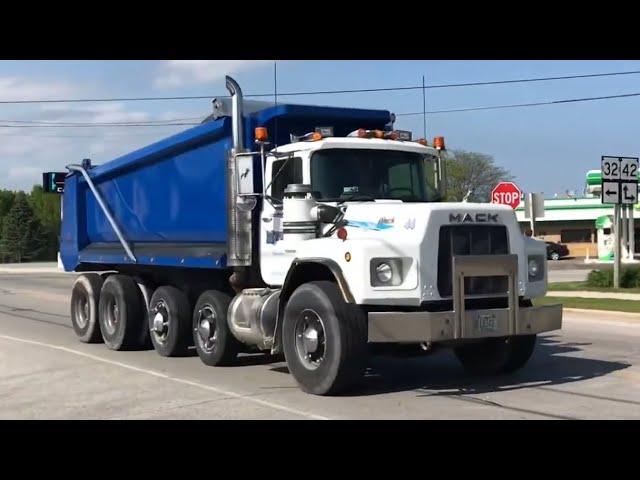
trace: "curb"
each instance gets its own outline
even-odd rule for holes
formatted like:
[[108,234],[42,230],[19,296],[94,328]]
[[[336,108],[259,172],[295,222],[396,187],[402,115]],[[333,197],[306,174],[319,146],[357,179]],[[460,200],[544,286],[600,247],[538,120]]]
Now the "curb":
[[559,291],[555,290],[546,292],[546,296],[550,298],[558,297],[573,298],[594,299],[617,300],[640,301],[640,294],[636,293],[615,292],[581,291]]
[[614,310],[594,309],[567,308],[563,307],[563,311],[571,312],[576,313],[587,313],[592,314],[595,312],[603,312],[607,314],[630,318],[636,318],[640,321],[640,313],[626,312]]

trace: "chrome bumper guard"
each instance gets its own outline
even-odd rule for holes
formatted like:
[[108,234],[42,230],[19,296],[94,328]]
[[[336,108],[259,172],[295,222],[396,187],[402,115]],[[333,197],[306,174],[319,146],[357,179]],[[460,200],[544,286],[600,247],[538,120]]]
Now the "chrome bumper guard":
[[[436,341],[483,338],[533,334],[560,329],[562,324],[562,304],[537,307],[519,307],[517,283],[517,255],[493,255],[489,256],[453,256],[453,311],[435,312],[369,312],[368,317],[368,343],[382,343]],[[468,276],[474,277],[491,276],[508,276],[508,308],[465,310],[464,278]]]

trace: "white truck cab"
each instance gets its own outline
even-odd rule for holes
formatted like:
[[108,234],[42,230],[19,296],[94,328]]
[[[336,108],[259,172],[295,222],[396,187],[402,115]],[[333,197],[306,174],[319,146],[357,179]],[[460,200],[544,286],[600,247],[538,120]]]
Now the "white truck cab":
[[[291,298],[308,283],[329,277],[344,303],[357,308],[364,324],[368,344],[419,344],[427,351],[435,345],[453,346],[464,365],[472,371],[487,372],[511,371],[523,366],[531,354],[537,333],[561,328],[561,305],[534,307],[531,300],[545,295],[547,287],[546,244],[522,235],[511,207],[486,203],[445,203],[444,140],[440,138],[438,148],[421,143],[397,139],[397,134],[359,130],[344,138],[321,135],[321,127],[301,140],[275,149],[264,155],[264,199],[260,216],[260,273],[266,285],[278,293],[282,307],[275,331],[275,338],[282,327],[284,350],[287,355],[287,331],[293,329],[299,338],[313,338],[290,347],[288,357],[299,357],[298,380],[307,391],[323,394],[335,384],[320,386],[313,377],[324,356],[305,363],[305,358],[315,356],[320,339],[328,339],[323,317],[310,305],[314,305],[313,293],[303,294],[309,308],[299,304],[297,313],[289,314]],[[500,364],[493,364],[496,349],[505,351]],[[288,323],[304,322],[305,328],[288,327]]]

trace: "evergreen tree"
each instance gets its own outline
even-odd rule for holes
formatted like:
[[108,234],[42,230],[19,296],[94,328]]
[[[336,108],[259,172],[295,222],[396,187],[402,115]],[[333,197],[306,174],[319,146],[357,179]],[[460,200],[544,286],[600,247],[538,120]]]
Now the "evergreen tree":
[[8,261],[21,262],[38,258],[46,247],[47,241],[47,232],[29,204],[27,196],[24,192],[17,192],[13,204],[3,220],[2,239],[2,248]]
[[7,214],[13,203],[14,198],[15,194],[13,191],[7,190],[0,190],[0,223],[6,214]]
[[46,241],[46,245],[44,249],[41,253],[42,260],[52,260],[56,259],[59,248],[60,220],[60,214],[61,196],[56,194],[45,194],[41,185],[35,185],[32,190],[29,196],[29,202],[35,214],[42,224],[45,231]]

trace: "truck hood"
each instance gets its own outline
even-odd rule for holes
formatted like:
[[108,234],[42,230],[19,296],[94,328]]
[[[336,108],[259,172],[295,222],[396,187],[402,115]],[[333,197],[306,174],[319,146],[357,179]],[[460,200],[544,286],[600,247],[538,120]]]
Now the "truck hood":
[[435,220],[437,224],[458,224],[478,223],[511,225],[516,224],[515,213],[510,207],[502,205],[482,203],[406,203],[391,201],[375,201],[377,202],[348,203],[345,216],[348,223],[346,227],[350,238],[375,238],[386,239],[402,235],[402,239],[407,240],[411,237],[418,241],[424,237],[429,222]]

